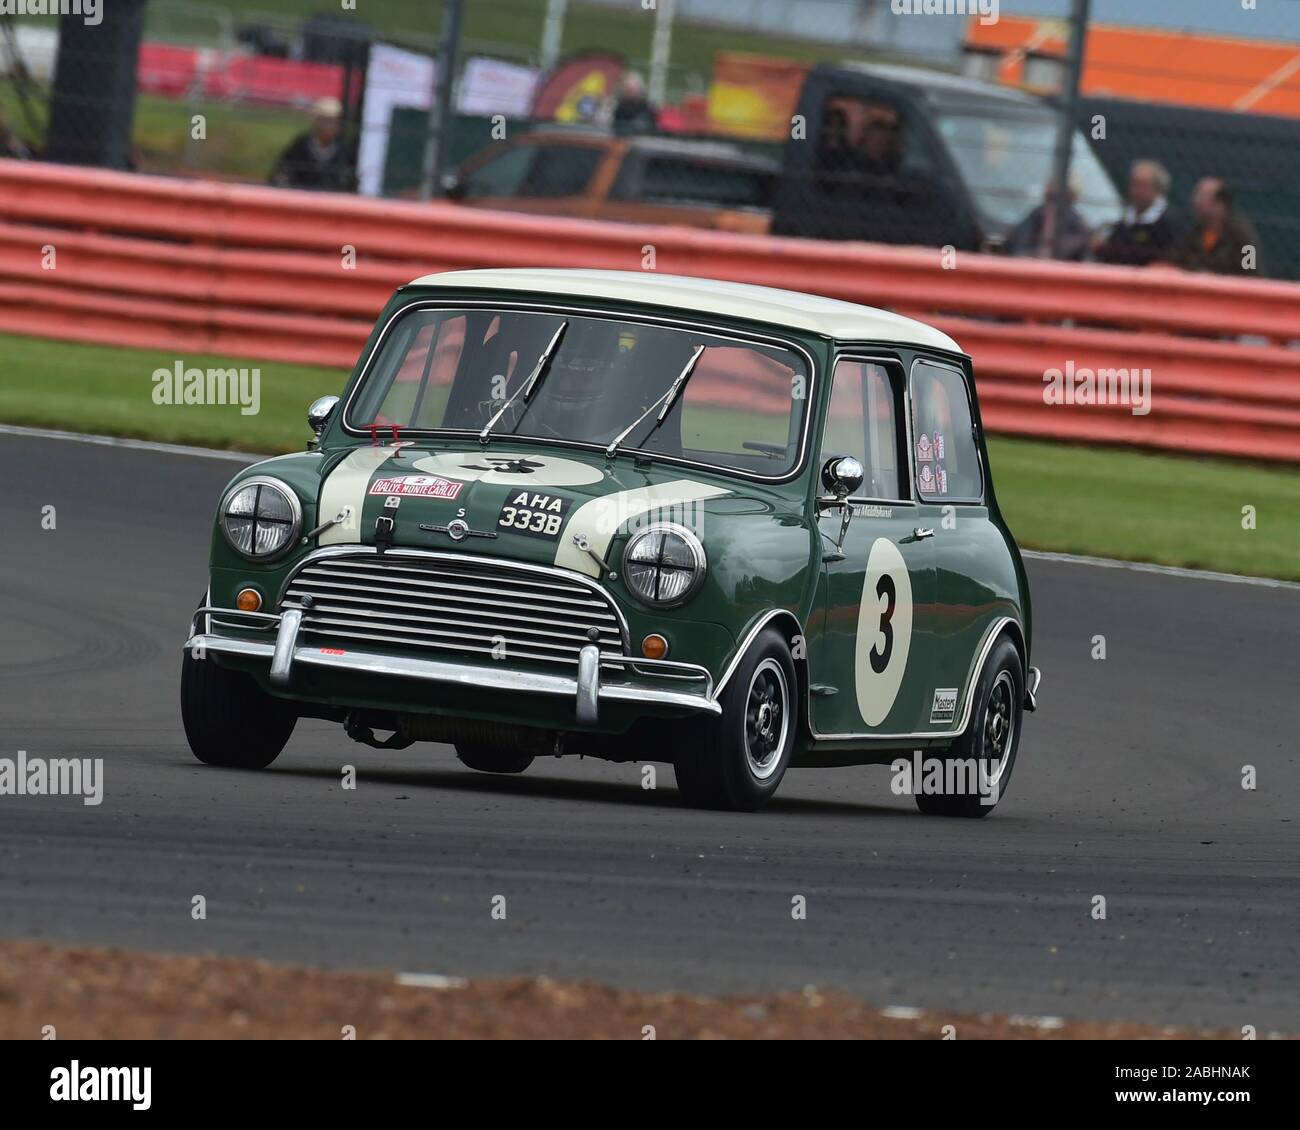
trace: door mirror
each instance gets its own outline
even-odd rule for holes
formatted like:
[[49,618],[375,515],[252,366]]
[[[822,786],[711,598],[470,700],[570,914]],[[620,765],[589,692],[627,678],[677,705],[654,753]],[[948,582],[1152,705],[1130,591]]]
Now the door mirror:
[[865,472],[861,461],[852,456],[838,456],[828,460],[822,471],[822,484],[836,499],[841,501],[850,497],[858,492],[863,484]]
[[339,402],[339,396],[330,395],[317,398],[309,407],[307,415],[307,421],[315,436],[309,446],[313,448],[319,443],[319,437],[328,423],[335,408]]

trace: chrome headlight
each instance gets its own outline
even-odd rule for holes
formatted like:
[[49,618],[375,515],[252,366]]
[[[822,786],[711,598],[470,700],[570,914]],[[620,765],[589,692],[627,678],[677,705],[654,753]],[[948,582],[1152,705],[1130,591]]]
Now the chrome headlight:
[[236,552],[254,561],[270,561],[283,554],[295,541],[301,529],[302,513],[300,504],[293,490],[278,480],[262,476],[244,480],[227,492],[220,507],[219,523],[226,540]]
[[689,530],[677,524],[654,525],[634,534],[624,550],[623,565],[624,578],[630,590],[645,602],[662,607],[683,603],[693,595],[703,581],[706,570],[706,556],[700,540]]

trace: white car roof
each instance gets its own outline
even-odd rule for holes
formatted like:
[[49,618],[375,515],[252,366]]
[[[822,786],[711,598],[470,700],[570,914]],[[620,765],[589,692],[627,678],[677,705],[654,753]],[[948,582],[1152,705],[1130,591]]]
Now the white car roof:
[[880,309],[788,290],[710,279],[646,272],[573,269],[482,269],[431,274],[412,281],[413,286],[455,289],[510,290],[654,305],[692,312],[755,320],[777,327],[808,331],[839,340],[894,342],[962,353],[961,347],[949,336],[924,323]]

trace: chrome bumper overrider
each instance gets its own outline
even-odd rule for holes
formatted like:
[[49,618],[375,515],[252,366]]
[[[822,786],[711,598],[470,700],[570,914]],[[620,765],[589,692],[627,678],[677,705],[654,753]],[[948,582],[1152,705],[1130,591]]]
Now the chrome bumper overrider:
[[[712,677],[705,668],[692,664],[625,657],[621,660],[628,672],[644,678],[613,682],[602,680],[600,651],[594,644],[581,649],[577,677],[507,667],[500,663],[485,665],[358,650],[299,645],[298,638],[303,616],[301,608],[287,607],[278,615],[205,606],[196,610],[194,620],[205,618],[209,630],[198,632],[193,620],[185,647],[210,653],[265,660],[269,663],[268,678],[275,686],[288,689],[294,669],[300,666],[424,681],[446,685],[511,691],[572,699],[575,705],[575,721],[591,725],[598,720],[600,702],[611,701],[649,703],[720,715],[721,707],[714,697]],[[215,634],[210,630],[213,619],[246,630],[275,630],[275,642],[250,640]],[[671,689],[652,685],[644,677],[684,681],[699,689]]]

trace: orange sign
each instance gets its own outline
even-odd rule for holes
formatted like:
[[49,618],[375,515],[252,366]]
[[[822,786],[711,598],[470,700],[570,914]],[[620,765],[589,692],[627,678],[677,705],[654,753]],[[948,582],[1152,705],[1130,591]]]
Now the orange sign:
[[[1084,94],[1278,115],[1300,116],[1300,44],[1224,38],[1187,32],[1091,25],[1088,36],[1082,87]],[[992,25],[970,22],[966,44],[973,49],[1001,54],[998,80],[1011,85],[1024,85],[1025,57],[1034,54],[1064,57],[1066,49],[1066,26],[1063,20],[1004,17]]]

